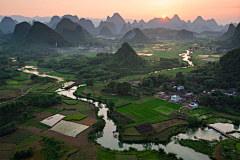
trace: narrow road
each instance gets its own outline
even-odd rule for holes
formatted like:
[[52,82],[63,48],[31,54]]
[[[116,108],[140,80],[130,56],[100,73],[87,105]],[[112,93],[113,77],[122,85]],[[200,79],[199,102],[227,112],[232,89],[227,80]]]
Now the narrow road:
[[38,84],[34,86],[28,90],[26,90],[28,91],[20,96],[8,101],[0,103],[0,105],[3,104],[8,103],[15,100],[20,98],[21,97],[26,96],[24,95],[28,94],[29,91],[35,87],[39,85],[40,84]]

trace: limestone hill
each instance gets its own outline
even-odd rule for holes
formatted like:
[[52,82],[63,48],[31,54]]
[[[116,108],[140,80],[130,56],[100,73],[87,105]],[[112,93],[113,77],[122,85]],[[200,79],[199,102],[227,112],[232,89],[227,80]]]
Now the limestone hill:
[[14,31],[13,35],[7,42],[8,45],[15,45],[19,44],[24,41],[28,34],[31,28],[31,25],[30,24],[26,22],[22,22],[22,23],[17,24]]
[[121,41],[132,42],[149,42],[150,40],[150,39],[146,37],[146,35],[142,33],[142,31],[138,28],[134,28],[134,29],[129,31],[125,34],[121,40]]
[[0,36],[5,34],[0,28]]
[[57,45],[58,47],[71,46],[71,43],[69,42],[63,37],[46,25],[40,22],[34,22],[34,23],[30,30],[25,40],[19,45],[24,46],[40,45],[43,46],[54,47]]
[[[55,31],[57,32],[65,38],[71,42],[75,43],[79,43],[87,41],[87,40],[92,38],[91,34],[81,26],[77,23],[72,22],[71,20],[67,18],[63,18],[57,25]],[[78,36],[80,37],[77,37]]]
[[88,38],[87,39],[84,33],[84,28],[79,25],[78,25],[75,30],[73,30],[66,28],[63,29],[61,35],[70,42],[77,44],[80,44],[86,42]]
[[230,24],[227,32],[226,32],[221,36],[217,39],[224,40],[230,38],[232,36],[233,36],[234,33],[236,28],[233,24]]
[[145,63],[141,57],[137,55],[137,54],[130,45],[126,42],[124,43],[123,43],[121,48],[111,57],[112,61],[117,62],[122,66],[125,67],[131,68],[142,67],[144,64]]
[[104,27],[101,28],[99,35],[106,36],[112,36],[113,34],[110,29],[104,26]]
[[194,39],[195,38],[193,33],[184,29],[179,31],[178,32],[175,37],[177,38],[184,39]]

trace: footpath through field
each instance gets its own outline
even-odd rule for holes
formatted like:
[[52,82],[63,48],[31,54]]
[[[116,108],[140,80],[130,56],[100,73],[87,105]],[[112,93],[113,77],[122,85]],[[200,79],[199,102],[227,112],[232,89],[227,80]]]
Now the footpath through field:
[[0,105],[3,104],[8,103],[15,100],[20,98],[21,97],[26,96],[24,95],[28,94],[29,91],[35,87],[39,85],[39,84],[34,86],[28,90],[27,91],[26,93],[22,94],[22,95],[15,98],[11,100],[4,102],[0,103]]

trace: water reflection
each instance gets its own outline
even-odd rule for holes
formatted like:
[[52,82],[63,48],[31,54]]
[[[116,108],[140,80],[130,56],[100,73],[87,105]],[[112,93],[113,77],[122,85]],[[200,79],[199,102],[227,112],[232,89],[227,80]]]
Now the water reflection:
[[[111,119],[107,118],[107,109],[105,104],[99,104],[98,102],[94,102],[85,98],[79,98],[79,100],[80,100],[92,103],[96,106],[102,106],[99,109],[98,115],[104,115],[104,120],[106,121],[106,125],[103,131],[103,132],[97,134],[97,142],[103,146],[103,147],[118,150],[130,149],[128,148],[131,147],[135,148],[139,150],[149,150],[163,148],[167,153],[170,152],[177,154],[177,157],[181,157],[186,160],[209,160],[208,156],[194,151],[194,150],[187,147],[184,147],[178,144],[177,139],[182,138],[187,138],[196,136],[197,138],[203,137],[205,137],[200,135],[210,136],[215,137],[220,136],[216,131],[210,130],[207,129],[203,131],[200,129],[193,129],[189,130],[186,134],[180,134],[176,136],[172,137],[171,141],[167,144],[166,145],[150,143],[136,144],[129,144],[120,142],[117,138],[114,138],[113,133],[113,131],[116,131],[116,127],[114,123]],[[78,86],[77,88],[76,86],[71,88],[72,89],[65,91],[67,90],[60,89],[56,91],[59,94],[64,95],[71,98],[76,99],[76,97],[72,94],[77,90]],[[215,136],[213,136],[211,134],[215,134]],[[209,133],[206,132],[211,132]]]

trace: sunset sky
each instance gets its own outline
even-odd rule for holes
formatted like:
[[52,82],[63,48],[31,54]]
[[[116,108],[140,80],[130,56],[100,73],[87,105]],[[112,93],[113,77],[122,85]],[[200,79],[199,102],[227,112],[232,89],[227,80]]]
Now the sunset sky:
[[205,20],[213,18],[220,24],[224,24],[232,22],[240,22],[240,0],[0,0],[0,15],[6,16],[13,15],[19,15],[31,17],[38,16],[42,17],[58,15],[58,16],[62,16],[67,14],[76,15],[79,17],[102,18],[106,18],[108,15],[111,16],[117,11],[124,19],[136,19],[138,20],[143,19],[147,21],[156,17],[160,19],[163,15],[167,15],[170,18],[172,18],[174,14],[178,14],[181,19],[186,21],[189,20],[193,21],[197,16],[201,15]]

